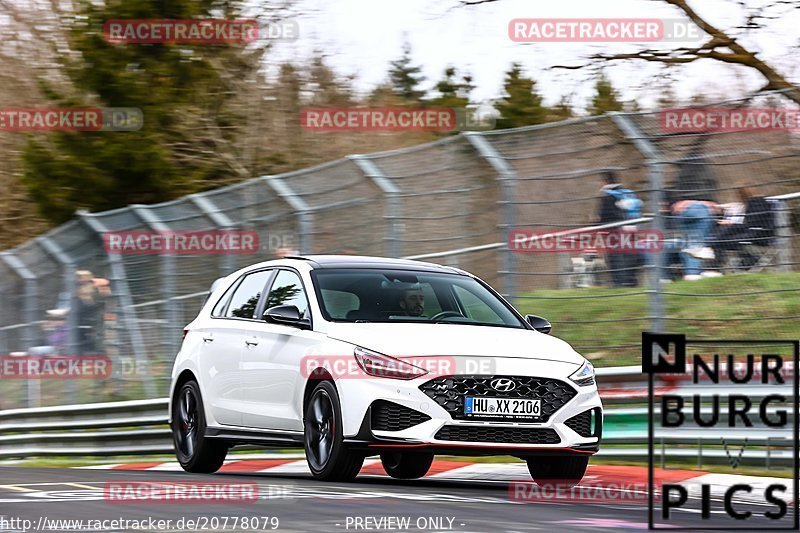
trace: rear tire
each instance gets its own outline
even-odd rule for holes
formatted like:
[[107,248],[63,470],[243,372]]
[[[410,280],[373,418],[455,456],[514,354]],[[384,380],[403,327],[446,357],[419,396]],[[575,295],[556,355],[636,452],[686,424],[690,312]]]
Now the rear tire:
[[426,475],[430,468],[434,458],[434,454],[424,453],[386,453],[380,455],[382,464],[387,474],[391,477],[397,479],[417,479]]
[[202,399],[197,381],[191,380],[183,384],[176,394],[172,403],[172,431],[177,459],[184,470],[193,473],[214,473],[223,465],[228,449],[227,445],[205,437],[206,423]]
[[307,463],[314,478],[324,481],[352,481],[357,475],[362,467],[365,456],[351,451],[344,445],[343,428],[340,403],[336,388],[331,381],[321,381],[312,393],[307,405],[304,420],[304,440]]
[[528,458],[527,463],[529,471],[534,481],[539,485],[550,484],[555,484],[565,487],[571,487],[577,485],[583,477],[586,471],[589,460],[588,456],[545,456]]

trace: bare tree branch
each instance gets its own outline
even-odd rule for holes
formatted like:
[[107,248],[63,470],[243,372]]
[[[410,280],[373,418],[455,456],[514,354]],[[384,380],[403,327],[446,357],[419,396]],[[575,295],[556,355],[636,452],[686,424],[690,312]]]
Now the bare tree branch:
[[[691,63],[703,59],[709,59],[728,64],[737,65],[753,69],[762,75],[766,82],[761,91],[785,90],[785,95],[796,103],[800,103],[800,91],[788,79],[769,64],[759,58],[758,53],[750,50],[740,43],[734,36],[711,24],[695,11],[686,0],[653,0],[666,3],[678,9],[690,20],[707,34],[710,39],[703,45],[696,48],[678,48],[671,50],[643,50],[638,52],[614,54],[596,54],[589,57],[587,63],[576,65],[554,65],[551,69],[577,70],[595,65],[599,62],[638,60],[670,65]],[[751,12],[745,24],[746,29],[760,28],[762,24],[757,21],[774,19],[777,15],[765,15],[767,9],[787,6],[793,9],[800,9],[800,3],[796,0],[776,0]],[[500,1],[498,0],[460,0],[460,5],[469,6]],[[748,7],[745,2],[737,2],[744,10]]]

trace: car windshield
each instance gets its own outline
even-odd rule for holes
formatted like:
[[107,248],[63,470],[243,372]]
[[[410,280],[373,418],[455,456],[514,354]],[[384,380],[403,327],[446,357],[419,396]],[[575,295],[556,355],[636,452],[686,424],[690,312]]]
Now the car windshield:
[[477,280],[465,275],[397,270],[355,269],[321,269],[313,272],[314,285],[326,320],[342,322],[410,322],[479,325],[524,328],[524,324],[508,306]]

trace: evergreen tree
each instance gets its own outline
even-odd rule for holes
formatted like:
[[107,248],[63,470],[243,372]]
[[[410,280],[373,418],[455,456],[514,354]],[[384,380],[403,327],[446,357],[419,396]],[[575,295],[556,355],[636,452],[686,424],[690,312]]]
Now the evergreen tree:
[[321,53],[317,52],[312,59],[309,71],[308,80],[308,89],[311,94],[310,102],[314,105],[330,106],[341,105],[348,105],[352,103],[353,98],[350,80],[342,80],[325,62],[325,60]]
[[41,212],[52,222],[66,221],[77,209],[104,210],[131,204],[159,202],[226,183],[247,173],[237,156],[235,139],[243,122],[243,112],[236,113],[232,105],[238,94],[237,85],[248,79],[258,66],[261,50],[238,44],[111,44],[103,38],[103,22],[112,19],[157,19],[236,18],[240,11],[239,3],[231,0],[204,0],[175,2],[110,0],[100,3],[89,0],[77,0],[74,4],[75,16],[70,18],[69,50],[62,51],[61,63],[73,89],[70,95],[43,85],[46,94],[58,106],[134,107],[143,111],[144,124],[141,130],[132,132],[59,132],[32,137],[23,153],[24,175],[22,179]]
[[403,47],[403,53],[400,58],[390,63],[389,77],[393,92],[407,102],[418,102],[426,93],[418,88],[425,79],[421,73],[422,71],[421,67],[412,65],[411,50],[411,45],[407,40]]
[[592,99],[588,110],[591,115],[601,115],[610,112],[621,111],[623,108],[623,104],[620,100],[619,94],[613,86],[610,80],[602,72],[595,83],[595,94]]
[[575,112],[570,102],[570,96],[565,95],[560,98],[558,103],[553,107],[549,111],[547,122],[552,122],[566,120],[575,117]]
[[305,144],[302,140],[304,133],[299,119],[303,107],[302,96],[303,82],[301,74],[297,67],[289,63],[285,63],[281,65],[276,86],[273,88],[275,103],[271,110],[278,129],[270,132],[273,138],[268,141],[268,149],[272,151],[268,161],[273,165],[267,167],[272,172],[279,172],[302,166],[306,155],[304,151]]
[[443,79],[436,84],[436,91],[440,94],[432,100],[432,103],[438,106],[458,108],[465,108],[470,102],[469,98],[471,93],[474,88],[472,76],[468,74],[461,75],[459,80],[459,74],[456,68],[452,66],[448,66],[445,70]]
[[536,81],[523,75],[521,64],[514,63],[506,74],[504,85],[504,98],[497,103],[496,107],[500,114],[497,120],[496,128],[503,129],[543,123],[546,122],[548,110],[542,105],[542,99],[536,88]]
[[371,106],[390,106],[402,104],[402,98],[396,95],[390,82],[386,82],[378,85],[366,96],[366,103]]

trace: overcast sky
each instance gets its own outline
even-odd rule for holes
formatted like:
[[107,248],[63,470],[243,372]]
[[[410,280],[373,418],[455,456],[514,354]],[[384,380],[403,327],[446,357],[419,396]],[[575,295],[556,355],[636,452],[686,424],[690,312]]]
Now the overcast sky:
[[[495,3],[451,9],[456,0],[298,0],[301,38],[297,42],[280,44],[271,60],[301,60],[310,56],[315,49],[323,51],[329,65],[344,75],[356,75],[358,90],[367,91],[385,79],[389,61],[400,57],[404,38],[412,44],[414,61],[423,67],[429,88],[440,79],[445,67],[451,64],[472,73],[477,86],[472,99],[482,101],[496,98],[501,92],[504,73],[512,62],[520,62],[537,81],[547,103],[555,103],[562,94],[572,94],[572,103],[582,109],[592,92],[593,73],[589,71],[548,70],[552,65],[582,63],[582,58],[593,53],[633,51],[644,45],[625,43],[596,44],[562,43],[519,44],[510,41],[507,31],[509,20],[518,18],[678,18],[683,14],[659,0],[560,0],[553,2],[534,0],[501,0]],[[660,91],[659,84],[670,83],[681,99],[700,92],[716,97],[734,96],[759,88],[762,84],[760,77],[748,71],[707,61],[671,69],[671,80],[657,81],[655,77],[664,69],[645,63],[615,63],[605,70],[625,99],[635,98],[649,107]],[[742,42],[754,49],[791,79],[797,79],[799,73],[796,58],[800,21],[800,9],[770,22],[767,30],[758,30]],[[745,19],[743,10],[733,0],[690,0],[690,4],[711,23],[724,29],[735,27]],[[750,7],[765,4],[768,0],[745,0]]]

